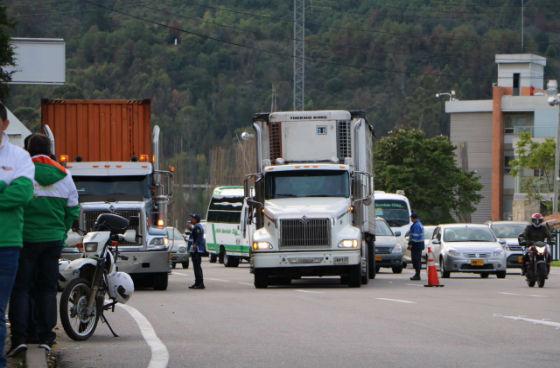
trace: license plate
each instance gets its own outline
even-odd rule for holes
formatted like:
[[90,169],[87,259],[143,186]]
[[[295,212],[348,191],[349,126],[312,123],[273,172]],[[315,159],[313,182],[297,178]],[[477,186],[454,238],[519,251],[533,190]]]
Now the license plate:
[[382,261],[382,256],[376,255],[375,257],[375,261],[378,262]]
[[336,265],[345,265],[349,263],[349,258],[347,257],[334,257],[333,259],[333,263]]
[[518,256],[517,259],[517,263],[519,264],[523,264],[523,256]]
[[484,264],[484,260],[480,259],[475,259],[471,260],[471,265],[474,266],[483,266]]
[[290,258],[288,259],[289,263],[294,264],[308,264],[319,263],[323,260],[322,259],[321,257],[299,257],[295,258]]

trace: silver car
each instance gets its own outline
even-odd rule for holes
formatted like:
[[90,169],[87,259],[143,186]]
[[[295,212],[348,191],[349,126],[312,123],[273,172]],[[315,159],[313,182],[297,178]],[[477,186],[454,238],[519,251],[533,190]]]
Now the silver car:
[[166,227],[167,234],[171,255],[172,268],[175,268],[177,264],[181,264],[184,269],[189,269],[189,255],[187,242],[183,234],[177,229],[173,227]]
[[531,223],[527,222],[501,221],[494,222],[488,222],[487,224],[499,240],[503,244],[507,259],[507,268],[521,268],[523,263],[523,247],[519,245],[518,236],[523,233],[525,229]]
[[487,225],[463,224],[450,224],[448,225],[441,225],[436,228],[432,240],[432,244],[440,246],[440,269],[442,278],[449,278],[452,272],[461,272],[478,273],[482,278],[486,278],[491,274],[496,274],[498,278],[506,278],[506,254],[501,244]]
[[404,263],[404,250],[401,243],[398,238],[398,235],[393,232],[386,221],[381,218],[376,218],[376,234],[375,249],[376,273],[382,267],[392,268],[393,273],[398,274],[402,273]]

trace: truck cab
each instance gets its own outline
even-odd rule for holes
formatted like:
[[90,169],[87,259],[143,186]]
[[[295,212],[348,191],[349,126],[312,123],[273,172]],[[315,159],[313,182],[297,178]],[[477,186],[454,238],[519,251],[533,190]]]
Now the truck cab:
[[257,115],[254,120],[257,142],[257,173],[249,176],[245,182],[245,191],[249,207],[248,216],[254,215],[256,226],[251,245],[251,269],[254,274],[255,287],[260,288],[270,285],[290,283],[292,279],[307,276],[340,275],[343,282],[352,287],[358,287],[375,276],[375,220],[373,199],[372,160],[373,129],[361,112],[334,111],[277,112]]

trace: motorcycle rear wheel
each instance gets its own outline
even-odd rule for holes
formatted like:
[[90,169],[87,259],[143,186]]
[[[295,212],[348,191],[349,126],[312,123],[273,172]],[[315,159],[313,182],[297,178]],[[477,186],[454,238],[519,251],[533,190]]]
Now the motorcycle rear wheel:
[[76,341],[83,341],[89,339],[95,331],[101,314],[102,306],[98,304],[100,301],[97,297],[96,299],[92,313],[88,314],[86,310],[89,296],[91,291],[88,281],[82,278],[78,278],[70,282],[63,291],[60,301],[60,314],[61,322],[66,333],[70,338]]

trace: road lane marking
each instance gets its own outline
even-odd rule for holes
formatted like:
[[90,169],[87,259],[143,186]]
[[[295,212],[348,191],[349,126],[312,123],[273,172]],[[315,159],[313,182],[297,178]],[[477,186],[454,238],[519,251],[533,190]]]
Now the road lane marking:
[[230,283],[232,281],[228,280],[215,278],[204,278],[207,280],[213,281],[226,283]]
[[518,321],[522,321],[546,326],[553,327],[557,329],[560,329],[560,323],[551,321],[543,320],[539,320],[527,318],[520,316],[509,316],[497,314],[493,316]]
[[181,273],[177,272],[172,272],[172,275],[187,277],[189,276],[186,274]]
[[505,295],[516,296],[531,297],[542,298],[546,298],[548,297],[544,295],[532,294],[526,295],[522,294],[507,292],[499,292],[499,294]]
[[151,324],[145,316],[136,309],[130,306],[122,304],[116,304],[120,307],[127,311],[136,322],[144,339],[150,348],[151,352],[151,358],[147,368],[166,368],[169,361],[169,353],[166,347],[157,335]]
[[252,286],[250,287],[255,286],[251,283],[241,282],[237,282],[238,284],[246,286]]
[[416,304],[416,302],[412,301],[399,299],[383,298],[376,298],[377,300],[388,301],[401,303],[408,304]]
[[322,294],[325,292],[315,291],[299,289],[295,289],[295,291],[305,293],[318,294]]
[[417,284],[413,284],[407,283],[406,285],[410,286],[421,287],[424,285]]

